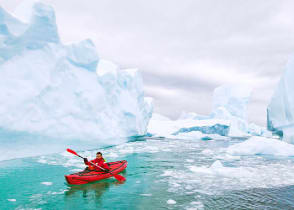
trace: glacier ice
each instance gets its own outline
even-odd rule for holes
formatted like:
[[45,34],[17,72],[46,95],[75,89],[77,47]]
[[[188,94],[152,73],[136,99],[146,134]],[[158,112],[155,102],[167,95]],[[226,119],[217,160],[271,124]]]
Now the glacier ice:
[[[7,13],[4,9],[0,8],[0,122],[0,128],[11,131],[20,131],[65,139],[69,138],[94,140],[106,138],[134,136],[146,134],[148,122],[151,117],[153,107],[151,98],[144,97],[143,84],[140,74],[137,69],[120,69],[118,65],[108,61],[100,59],[92,41],[88,39],[69,45],[62,44],[59,37],[56,24],[54,11],[52,7],[37,1],[30,1],[15,10],[15,16]],[[15,17],[23,17],[25,20],[19,20]]]
[[281,136],[285,141],[289,142],[294,143],[294,92],[293,94],[294,86],[293,80],[294,76],[294,56],[288,62],[285,71],[282,76],[277,86],[269,104],[267,108],[267,123],[268,129]]

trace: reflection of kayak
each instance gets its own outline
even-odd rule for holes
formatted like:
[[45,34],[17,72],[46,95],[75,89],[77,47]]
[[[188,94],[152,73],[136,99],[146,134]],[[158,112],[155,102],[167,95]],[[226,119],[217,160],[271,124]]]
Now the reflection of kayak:
[[111,174],[103,171],[101,170],[94,171],[84,170],[84,171],[68,175],[65,175],[66,181],[70,184],[76,185],[80,184],[84,184],[108,178],[114,175],[111,175],[113,174],[117,174],[124,170],[127,166],[127,162],[126,160],[122,160],[122,161],[111,162],[107,163],[110,168],[110,172],[113,173]]

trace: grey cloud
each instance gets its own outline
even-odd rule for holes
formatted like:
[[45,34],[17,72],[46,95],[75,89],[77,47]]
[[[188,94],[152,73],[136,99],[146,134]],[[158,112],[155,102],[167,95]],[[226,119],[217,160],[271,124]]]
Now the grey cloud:
[[144,83],[147,85],[153,86],[162,86],[168,88],[172,88],[177,89],[179,88],[183,90],[195,92],[193,91],[205,91],[209,90],[209,92],[221,84],[217,84],[213,83],[209,81],[205,81],[195,78],[190,78],[184,75],[178,74],[180,75],[169,75],[167,74],[163,75],[159,73],[144,71],[143,74]]

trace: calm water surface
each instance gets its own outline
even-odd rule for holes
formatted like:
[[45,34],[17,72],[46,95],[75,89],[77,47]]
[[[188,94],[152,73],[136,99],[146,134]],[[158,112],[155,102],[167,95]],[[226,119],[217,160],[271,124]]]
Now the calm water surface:
[[[86,185],[74,186],[68,186],[65,182],[64,175],[76,172],[84,168],[83,162],[78,158],[65,152],[60,154],[47,155],[30,158],[23,158],[0,162],[0,209],[294,209],[294,158],[280,158],[269,156],[232,156],[226,153],[226,148],[230,145],[244,141],[244,139],[215,140],[203,141],[196,139],[188,140],[166,139],[139,138],[134,141],[115,146],[100,149],[108,161],[128,160],[128,169],[121,174],[128,180],[121,185],[113,178]],[[95,156],[97,149],[78,152],[83,156],[90,158]]]

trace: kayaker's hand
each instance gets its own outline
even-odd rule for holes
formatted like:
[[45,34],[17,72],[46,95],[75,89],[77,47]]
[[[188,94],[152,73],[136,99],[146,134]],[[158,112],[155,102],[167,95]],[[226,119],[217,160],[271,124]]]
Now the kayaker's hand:
[[84,159],[84,163],[87,164],[88,163],[88,159],[86,158],[82,158]]

